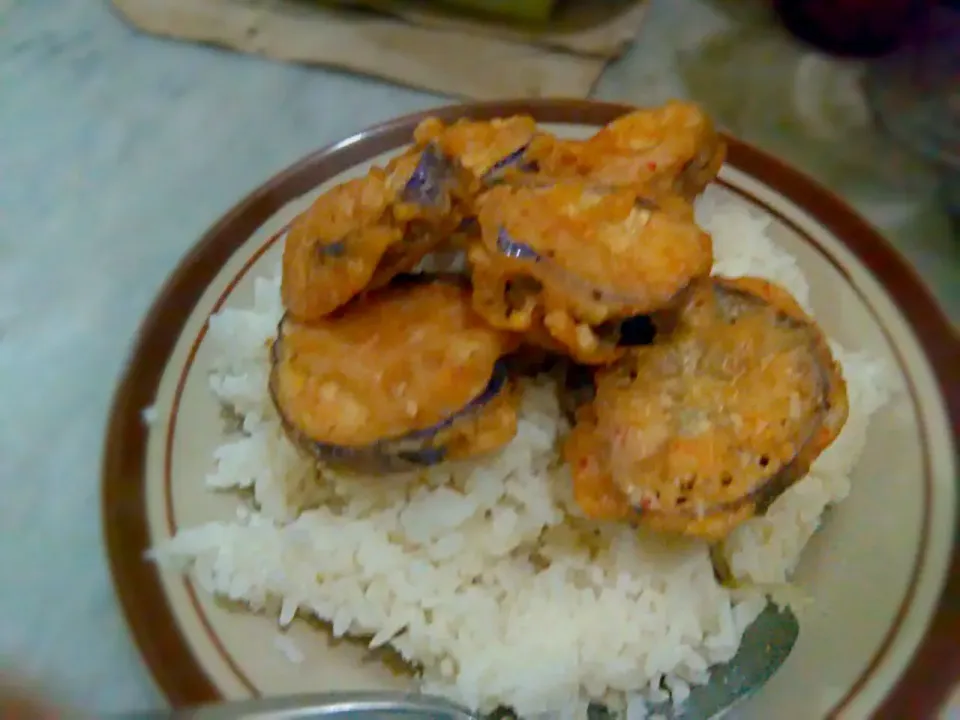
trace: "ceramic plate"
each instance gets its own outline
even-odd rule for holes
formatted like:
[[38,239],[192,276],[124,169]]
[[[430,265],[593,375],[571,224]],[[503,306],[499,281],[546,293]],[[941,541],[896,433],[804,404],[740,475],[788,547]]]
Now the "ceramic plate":
[[[829,335],[849,348],[869,350],[899,372],[905,389],[901,398],[874,417],[850,497],[832,512],[806,549],[795,579],[816,601],[801,617],[800,640],[781,672],[743,710],[747,718],[865,717],[881,709],[887,717],[921,719],[939,714],[960,671],[960,568],[952,557],[956,526],[957,426],[960,410],[958,339],[923,285],[888,244],[848,207],[813,182],[752,147],[731,138],[728,161],[714,191],[769,217],[776,242],[796,257],[811,286],[815,314]],[[404,669],[352,642],[333,641],[323,630],[297,621],[290,632],[306,658],[296,665],[285,662],[273,648],[275,620],[222,608],[180,575],[160,570],[143,556],[146,549],[184,527],[235,516],[235,497],[207,492],[203,480],[224,430],[219,407],[207,384],[211,351],[205,339],[208,317],[219,308],[250,305],[255,277],[272,273],[280,257],[283,227],[324,188],[360,173],[409,142],[420,116],[411,116],[368,130],[314,154],[264,184],[217,223],[182,262],[162,291],[142,327],[114,403],[107,438],[103,480],[105,533],[117,591],[144,659],[173,706],[301,691],[410,687],[413,681]],[[519,101],[447,107],[434,113],[446,119],[528,113],[557,133],[583,137],[629,108],[579,101]],[[141,414],[151,405],[157,418],[148,427]]]

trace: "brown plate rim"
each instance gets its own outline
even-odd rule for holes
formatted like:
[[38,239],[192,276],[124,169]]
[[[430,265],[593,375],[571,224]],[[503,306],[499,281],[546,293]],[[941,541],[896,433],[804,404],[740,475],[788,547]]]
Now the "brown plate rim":
[[[923,495],[921,526],[924,530],[915,554],[912,571],[892,622],[866,665],[841,699],[827,712],[828,716],[841,716],[870,681],[887,656],[899,635],[915,601],[929,547],[933,484],[928,428],[925,419],[921,417],[919,431],[923,463],[922,477]],[[914,381],[902,353],[868,297],[850,275],[848,269],[815,237],[780,210],[746,189],[720,177],[717,183],[768,213],[790,228],[842,276],[878,324],[895,357],[898,369],[904,374],[910,403],[921,413],[921,401]],[[167,417],[166,440],[162,476],[168,535],[173,537],[178,531],[173,493],[173,454],[183,393],[198,352],[205,338],[208,326],[204,324],[199,329],[191,344],[186,360],[180,368],[179,377]],[[254,697],[262,697],[263,693],[245,672],[224,645],[222,639],[213,628],[209,614],[201,602],[196,584],[188,575],[180,580],[208,640],[239,683]],[[220,311],[236,287],[256,264],[259,258],[281,239],[285,232],[285,227],[268,239],[247,258],[243,265],[229,281],[208,312],[208,318]]]
[[[145,468],[148,431],[142,420],[142,410],[151,405],[162,376],[186,322],[210,282],[232,256],[276,211],[332,176],[410,139],[414,126],[426,116],[487,118],[524,113],[535,115],[539,122],[599,125],[635,108],[627,105],[570,99],[518,100],[447,105],[396,118],[314,152],[271,178],[226,213],[183,258],[162,288],[141,325],[114,396],[107,425],[102,472],[102,516],[104,537],[115,590],[134,640],[155,681],[173,706],[181,707],[219,700],[222,696],[192,652],[169,605],[157,568],[143,557],[149,543],[145,483]],[[783,195],[832,232],[881,283],[911,327],[934,372],[956,437],[960,422],[960,339],[927,287],[902,257],[872,226],[837,196],[810,178],[755,147],[728,136],[728,163]],[[958,537],[939,605],[911,662],[875,717],[931,719],[960,678],[960,646],[953,640],[960,635],[960,541]]]

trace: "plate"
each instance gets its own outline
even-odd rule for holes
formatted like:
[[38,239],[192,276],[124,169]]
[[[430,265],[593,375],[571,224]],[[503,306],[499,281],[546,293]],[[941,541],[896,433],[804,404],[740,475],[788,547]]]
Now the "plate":
[[[805,550],[794,580],[814,601],[801,615],[801,634],[795,650],[779,673],[742,711],[746,718],[865,717],[877,712],[890,717],[933,718],[960,675],[960,568],[955,557],[957,450],[956,428],[960,419],[960,342],[923,284],[891,247],[844,203],[807,178],[747,144],[730,138],[728,160],[711,193],[767,219],[776,243],[795,257],[810,285],[813,311],[829,335],[851,349],[862,349],[883,360],[900,377],[903,393],[872,419],[864,453],[853,474],[851,496],[832,510]],[[316,152],[265,183],[237,205],[206,234],[173,273],[144,321],[115,397],[107,433],[103,473],[103,526],[116,590],[142,656],[171,704],[178,707],[217,700],[307,691],[411,688],[413,681],[402,666],[354,641],[333,640],[323,629],[297,620],[284,637],[295,643],[301,662],[288,663],[277,650],[277,621],[217,604],[180,574],[161,569],[145,558],[145,551],[185,527],[236,516],[236,498],[207,491],[203,479],[212,468],[212,451],[226,435],[220,409],[208,385],[212,352],[207,334],[210,315],[223,308],[242,308],[252,304],[256,277],[273,273],[280,257],[284,227],[324,188],[361,173],[408,143],[421,114],[385,123]],[[446,119],[528,113],[557,133],[583,137],[631,108],[587,101],[530,100],[450,106],[427,113]]]

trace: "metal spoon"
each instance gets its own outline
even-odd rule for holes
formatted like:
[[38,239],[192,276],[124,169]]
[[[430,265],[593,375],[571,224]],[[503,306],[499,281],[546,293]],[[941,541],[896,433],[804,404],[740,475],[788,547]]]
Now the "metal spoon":
[[443,699],[414,693],[407,694],[401,693],[356,692],[352,693],[330,693],[269,698],[217,704],[179,711],[170,716],[171,720],[310,720],[314,719],[341,720],[476,720],[477,716],[469,711]]
[[[177,711],[171,713],[142,714],[135,717],[177,720],[305,720],[321,718],[325,720],[381,720],[409,719],[432,720],[481,720],[479,716],[446,700],[418,694],[364,692],[360,693],[333,693],[266,698],[222,703]],[[689,697],[678,707],[670,701],[647,705],[648,716],[659,716],[666,720],[716,720],[762,687],[773,676],[789,655],[800,632],[796,616],[788,609],[779,609],[771,603],[745,631],[738,652],[728,664],[713,667],[709,684],[692,687]],[[598,715],[609,716],[602,711]]]
[[789,608],[781,609],[769,602],[765,609],[745,631],[738,651],[728,664],[712,667],[709,683],[692,687],[689,697],[680,705],[675,705],[669,700],[662,703],[647,705],[647,716],[660,716],[665,720],[718,720],[742,701],[751,696],[770,680],[790,654],[799,634],[799,624],[795,615]]

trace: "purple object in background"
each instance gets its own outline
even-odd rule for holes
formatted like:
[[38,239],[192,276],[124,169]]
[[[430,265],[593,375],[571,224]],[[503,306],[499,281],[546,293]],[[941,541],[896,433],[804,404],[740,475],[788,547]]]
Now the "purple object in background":
[[935,0],[773,0],[773,6],[783,25],[798,38],[824,51],[835,55],[854,57],[875,57],[893,51],[903,43],[915,28],[922,24]]
[[943,197],[949,211],[955,217],[960,216],[960,9],[955,1],[935,8],[921,28],[895,53],[871,63],[867,70],[864,81],[867,98],[881,127],[897,140],[936,165],[940,173]]

